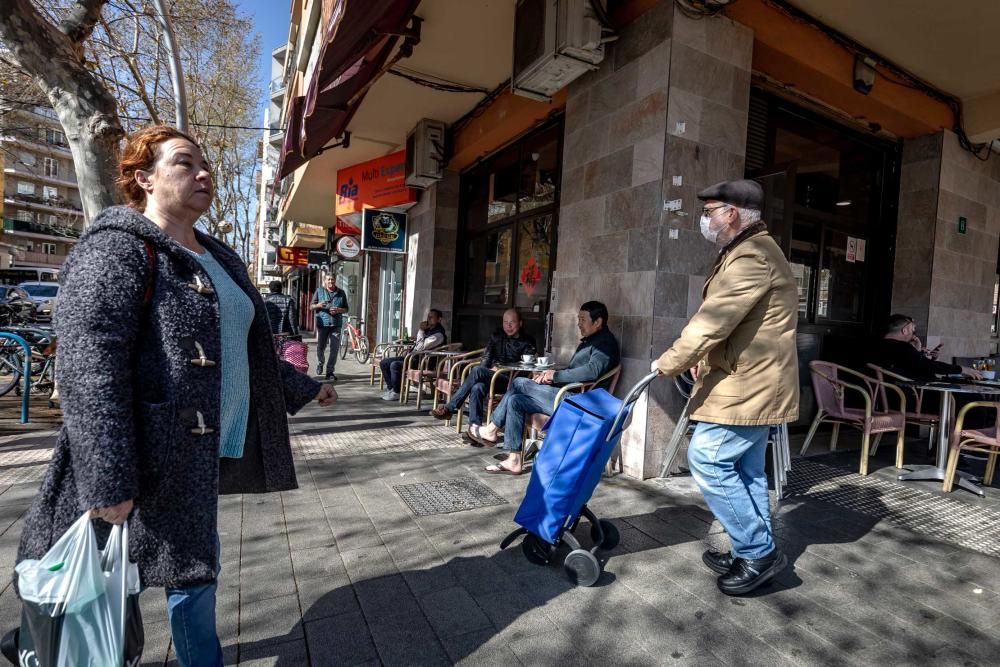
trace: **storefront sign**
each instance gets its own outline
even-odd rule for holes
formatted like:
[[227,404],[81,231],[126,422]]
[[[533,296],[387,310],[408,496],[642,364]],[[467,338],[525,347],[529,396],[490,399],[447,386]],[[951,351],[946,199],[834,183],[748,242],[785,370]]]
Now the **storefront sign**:
[[298,266],[303,267],[309,265],[309,249],[283,246],[277,247],[277,264],[285,266]]
[[362,249],[370,251],[404,253],[406,249],[406,225],[407,217],[405,213],[401,213],[371,209],[365,209],[363,213],[363,224]]
[[338,220],[337,233],[353,233],[341,231],[342,227],[346,229],[357,225],[357,217],[350,214],[360,213],[366,208],[385,208],[412,204],[417,202],[417,193],[405,185],[405,150],[342,169],[337,172],[337,194],[335,208],[337,218],[346,217],[343,224]]
[[353,236],[342,236],[336,240],[336,252],[341,256],[347,259],[351,259],[357,257],[361,251],[361,246],[359,240]]

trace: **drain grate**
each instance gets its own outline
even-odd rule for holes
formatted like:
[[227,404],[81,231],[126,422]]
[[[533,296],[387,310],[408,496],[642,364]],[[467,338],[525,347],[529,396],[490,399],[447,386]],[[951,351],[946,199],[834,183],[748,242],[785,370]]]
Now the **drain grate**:
[[983,528],[1000,525],[1000,513],[872,476],[865,477],[846,469],[799,458],[794,461],[789,477],[788,494],[826,502],[867,515],[885,519],[901,527],[993,556],[1000,556],[1000,532]]
[[395,491],[415,515],[422,516],[463,511],[481,507],[508,504],[507,500],[477,479],[470,477],[459,478],[393,486]]

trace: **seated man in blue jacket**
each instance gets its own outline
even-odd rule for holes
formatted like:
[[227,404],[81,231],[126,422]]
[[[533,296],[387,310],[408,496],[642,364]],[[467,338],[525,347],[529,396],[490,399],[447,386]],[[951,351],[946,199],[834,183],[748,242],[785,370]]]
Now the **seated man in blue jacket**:
[[[484,407],[495,370],[496,365],[520,363],[522,355],[534,355],[536,351],[536,342],[534,337],[523,331],[523,322],[519,312],[515,309],[509,309],[503,313],[502,326],[491,337],[483,355],[480,365],[472,368],[465,380],[447,403],[432,410],[431,415],[439,419],[448,419],[462,408],[463,403],[468,399],[470,424],[476,426],[483,425]],[[502,393],[507,389],[507,380],[498,377],[495,389]]]
[[517,475],[522,473],[522,440],[526,415],[534,413],[552,414],[556,397],[560,387],[577,382],[586,383],[594,381],[620,364],[620,351],[618,342],[607,328],[608,312],[604,303],[590,301],[583,304],[578,315],[578,326],[582,339],[566,370],[536,372],[533,377],[515,379],[486,426],[470,428],[469,435],[475,441],[483,445],[495,445],[498,439],[498,432],[502,427],[504,435],[504,448],[510,454],[502,463],[485,467],[487,473]]

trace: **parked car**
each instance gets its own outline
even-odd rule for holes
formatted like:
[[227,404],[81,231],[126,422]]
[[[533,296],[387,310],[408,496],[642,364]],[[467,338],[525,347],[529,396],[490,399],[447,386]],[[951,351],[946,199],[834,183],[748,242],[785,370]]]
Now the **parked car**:
[[18,286],[28,293],[31,300],[37,307],[37,312],[36,319],[42,321],[51,319],[55,308],[60,286],[57,282],[24,282]]
[[7,325],[13,325],[34,322],[37,316],[37,307],[28,292],[18,286],[10,285],[0,285],[0,324]]

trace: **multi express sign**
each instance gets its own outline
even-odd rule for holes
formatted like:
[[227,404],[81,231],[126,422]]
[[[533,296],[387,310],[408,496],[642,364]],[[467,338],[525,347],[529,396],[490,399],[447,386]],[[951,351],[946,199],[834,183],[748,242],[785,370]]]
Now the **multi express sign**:
[[362,249],[370,251],[404,253],[406,249],[406,214],[374,209],[365,209],[363,215]]
[[[367,208],[374,208],[378,209],[415,203],[417,199],[415,191],[405,185],[405,150],[339,170],[337,174],[337,190],[335,213],[338,218],[350,216],[353,220],[344,220],[347,226],[356,226],[356,216],[351,215],[362,211]],[[358,233],[345,230],[338,229],[337,233]]]

